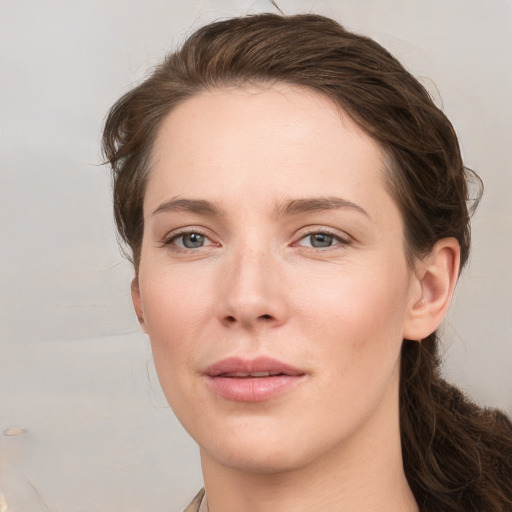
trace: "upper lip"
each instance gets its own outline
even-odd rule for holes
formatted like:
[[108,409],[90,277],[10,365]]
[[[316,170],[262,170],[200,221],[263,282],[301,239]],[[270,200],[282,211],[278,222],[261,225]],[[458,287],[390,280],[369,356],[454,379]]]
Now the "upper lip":
[[288,376],[300,376],[305,374],[305,372],[281,361],[268,357],[263,356],[252,359],[248,359],[239,357],[228,357],[217,362],[206,368],[205,374],[210,377],[223,376],[241,377],[248,376],[287,375]]

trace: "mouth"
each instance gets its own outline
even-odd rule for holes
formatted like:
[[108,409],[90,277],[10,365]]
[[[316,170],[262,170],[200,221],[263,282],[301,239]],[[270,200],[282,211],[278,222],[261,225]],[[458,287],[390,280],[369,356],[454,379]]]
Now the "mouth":
[[225,399],[238,402],[260,402],[270,400],[291,390],[298,384],[304,380],[306,373],[302,370],[272,358],[262,357],[250,360],[236,357],[232,357],[220,361],[207,368],[205,374],[209,388],[217,395]]
[[275,376],[282,375],[287,375],[279,372],[265,371],[261,372],[232,372],[222,373],[218,375],[219,377],[232,378],[259,378]]

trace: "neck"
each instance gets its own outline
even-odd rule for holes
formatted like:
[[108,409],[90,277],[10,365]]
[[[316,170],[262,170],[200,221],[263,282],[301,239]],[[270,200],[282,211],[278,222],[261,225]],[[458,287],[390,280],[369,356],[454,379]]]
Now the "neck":
[[290,473],[259,475],[227,472],[208,475],[208,464],[203,464],[205,475],[205,485],[209,512],[265,512],[269,510],[293,512],[309,512],[314,509],[327,512],[418,512],[417,505],[403,473],[386,465],[378,466],[367,465],[364,471],[346,466],[340,470],[327,473],[321,467],[316,471],[303,470]]
[[[304,512],[314,510],[328,512],[418,512],[418,508],[404,474],[401,452],[398,418],[398,398],[391,398],[391,403],[383,403],[384,416],[378,410],[364,428],[341,445],[299,468],[282,472],[253,473],[221,464],[202,449],[201,458],[209,512],[265,512],[269,510],[293,512]],[[397,410],[390,425],[389,406]]]

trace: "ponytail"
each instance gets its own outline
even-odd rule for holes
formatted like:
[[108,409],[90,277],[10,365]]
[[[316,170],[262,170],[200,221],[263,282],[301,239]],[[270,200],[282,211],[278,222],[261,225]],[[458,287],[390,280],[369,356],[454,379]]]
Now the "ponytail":
[[402,349],[401,364],[400,409],[401,435],[404,470],[421,512],[499,512],[512,511],[512,422],[499,410],[480,408],[468,399],[461,391],[445,382],[440,376],[436,333],[421,342],[405,340]]

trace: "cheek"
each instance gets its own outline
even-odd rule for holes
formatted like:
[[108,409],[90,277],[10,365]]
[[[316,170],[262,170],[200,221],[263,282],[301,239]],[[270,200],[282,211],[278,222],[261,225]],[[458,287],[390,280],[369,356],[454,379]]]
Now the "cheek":
[[378,271],[345,272],[341,267],[340,272],[333,273],[328,281],[329,285],[324,287],[315,286],[316,280],[311,282],[307,294],[303,293],[300,307],[302,312],[303,326],[308,338],[320,338],[315,350],[321,352],[324,359],[337,359],[341,371],[352,373],[362,370],[378,369],[388,361],[388,367],[396,362],[400,349],[408,295],[408,278],[405,270],[398,276],[384,268]]
[[162,272],[155,276],[149,275],[141,276],[141,292],[146,326],[146,330],[150,338],[154,359],[160,378],[170,382],[170,375],[179,375],[179,370],[188,367],[191,359],[209,320],[213,316],[212,303],[207,300],[212,295],[208,291],[204,280],[198,280],[192,281],[179,275]]
[[308,354],[314,368],[318,369],[317,377],[322,390],[310,398],[316,401],[319,409],[331,411],[323,419],[326,430],[336,432],[343,424],[348,430],[355,428],[375,411],[383,398],[398,382],[398,364],[402,342],[402,331],[407,292],[404,286],[397,286],[375,273],[358,279],[346,278],[332,283],[328,290],[321,292],[312,291],[304,301],[304,318],[302,329],[306,339],[314,342],[308,344]]

